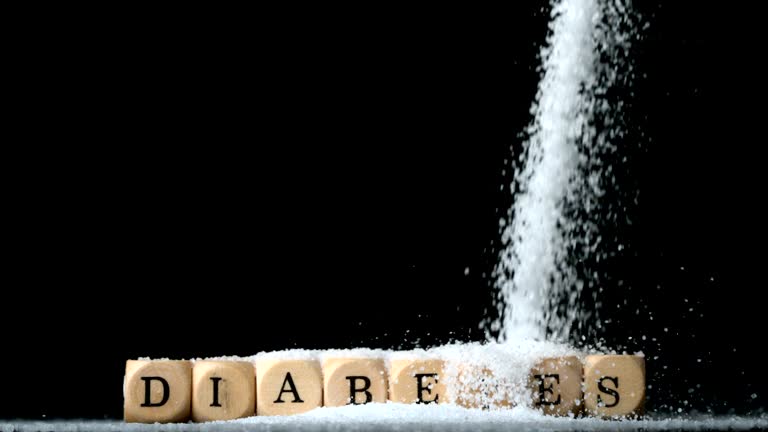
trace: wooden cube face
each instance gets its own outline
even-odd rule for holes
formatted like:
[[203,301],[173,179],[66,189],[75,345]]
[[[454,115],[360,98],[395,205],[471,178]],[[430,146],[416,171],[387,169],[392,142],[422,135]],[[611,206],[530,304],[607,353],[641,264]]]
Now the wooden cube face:
[[237,419],[254,415],[255,409],[255,369],[253,364],[249,362],[229,361],[199,361],[194,364],[192,375],[192,419],[196,422]]
[[435,359],[398,359],[390,361],[390,375],[389,379],[390,395],[390,400],[399,403],[420,403],[424,404],[445,402],[445,384],[440,380],[444,370],[444,361]]
[[547,358],[540,360],[532,370],[530,384],[533,395],[533,406],[546,414],[559,415],[577,414],[583,408],[582,387],[582,363],[576,356],[568,356],[567,357]]
[[351,358],[334,358],[323,361],[324,393],[324,406],[341,406],[351,404],[363,404],[372,402],[383,403],[387,401],[387,374],[383,359]]
[[187,361],[150,361],[128,360],[126,364],[126,372],[124,384],[124,417],[126,422],[152,423],[185,422],[189,419],[191,406],[191,390],[192,382],[191,363]]
[[314,360],[296,360],[262,359],[256,362],[257,384],[257,415],[286,415],[302,413],[318,407],[322,406],[323,381],[319,363]]
[[508,380],[494,373],[491,369],[478,365],[462,364],[457,366],[456,378],[446,384],[447,399],[456,404],[468,408],[490,409],[511,408],[514,404],[508,394],[512,389]]
[[643,413],[645,397],[645,364],[644,357],[628,355],[593,355],[587,357],[584,364],[585,408],[589,414],[607,417],[637,416]]

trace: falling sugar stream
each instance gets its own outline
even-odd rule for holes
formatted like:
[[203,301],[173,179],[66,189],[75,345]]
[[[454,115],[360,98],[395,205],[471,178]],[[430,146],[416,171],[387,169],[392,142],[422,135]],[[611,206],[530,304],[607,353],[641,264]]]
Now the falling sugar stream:
[[534,118],[528,130],[523,152],[520,156],[511,189],[515,200],[502,224],[502,241],[504,245],[495,271],[499,320],[483,324],[488,335],[502,341],[529,339],[567,341],[573,327],[588,318],[589,312],[578,309],[578,302],[583,289],[595,282],[581,277],[573,264],[574,260],[598,253],[601,220],[598,211],[606,186],[617,182],[607,181],[612,174],[610,164],[604,164],[602,158],[616,150],[613,141],[623,133],[613,119],[621,114],[621,105],[612,104],[604,96],[615,82],[625,79],[621,57],[630,44],[625,28],[632,30],[628,10],[622,1],[576,0],[554,1],[547,46],[542,52],[543,72],[532,111]]

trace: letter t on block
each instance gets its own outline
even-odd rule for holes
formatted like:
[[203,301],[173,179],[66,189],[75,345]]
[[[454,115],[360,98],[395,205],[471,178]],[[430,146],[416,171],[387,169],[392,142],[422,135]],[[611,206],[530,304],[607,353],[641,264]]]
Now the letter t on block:
[[124,417],[126,422],[153,423],[186,422],[190,416],[192,377],[191,363],[186,361],[146,361],[128,360],[126,364],[126,372],[124,384]]

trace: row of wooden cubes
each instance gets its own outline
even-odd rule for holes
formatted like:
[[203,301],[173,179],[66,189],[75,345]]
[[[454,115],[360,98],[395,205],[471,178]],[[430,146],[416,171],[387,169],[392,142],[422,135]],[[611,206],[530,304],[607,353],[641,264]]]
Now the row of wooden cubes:
[[[271,358],[258,360],[254,363],[241,361],[217,361],[129,360],[126,365],[124,388],[124,415],[127,422],[170,422],[227,420],[255,415],[286,415],[302,413],[317,407],[392,401],[400,403],[450,403],[473,408],[503,407],[514,405],[513,401],[495,396],[503,393],[503,380],[490,379],[494,372],[482,369],[463,384],[442,379],[446,365],[445,360],[419,358],[386,360],[375,358],[328,358],[321,363],[316,360]],[[531,371],[528,384],[531,395],[531,405],[553,415],[585,414],[605,417],[634,416],[642,413],[645,396],[645,367],[643,357],[626,355],[590,355],[582,361],[574,356],[541,359]]]

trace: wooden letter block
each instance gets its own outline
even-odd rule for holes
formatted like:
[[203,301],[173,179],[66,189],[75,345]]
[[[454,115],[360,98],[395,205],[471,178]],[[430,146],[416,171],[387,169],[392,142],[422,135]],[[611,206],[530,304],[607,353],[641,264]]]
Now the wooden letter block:
[[318,407],[322,406],[323,381],[319,363],[314,360],[295,360],[261,359],[256,362],[257,384],[257,415],[286,415],[302,413]]
[[494,409],[509,408],[514,405],[510,397],[513,389],[508,380],[500,376],[487,367],[473,364],[462,364],[457,367],[457,376],[450,383],[446,383],[447,399],[459,406],[467,408]]
[[644,357],[628,355],[593,355],[586,357],[584,366],[585,408],[589,414],[607,417],[635,416],[643,414],[645,396],[645,366]]
[[383,359],[359,358],[334,358],[323,361],[324,391],[324,406],[342,406],[350,404],[360,405],[372,402],[385,403],[387,399],[387,376]]
[[440,380],[444,367],[444,361],[435,359],[398,359],[390,361],[390,400],[399,403],[420,403],[424,404],[444,402],[445,386]]
[[237,361],[199,361],[194,364],[192,375],[192,419],[196,422],[233,419],[251,416],[255,413],[256,394],[255,369],[253,363]]
[[582,390],[582,363],[577,357],[572,356],[553,358],[546,358],[539,361],[532,370],[530,383],[533,394],[533,406],[542,410],[545,414],[558,415],[578,414],[583,405]]
[[181,422],[186,422],[190,416],[192,376],[191,369],[191,363],[187,361],[148,361],[128,360],[126,364],[126,372],[124,384],[124,417],[126,422],[152,423]]

